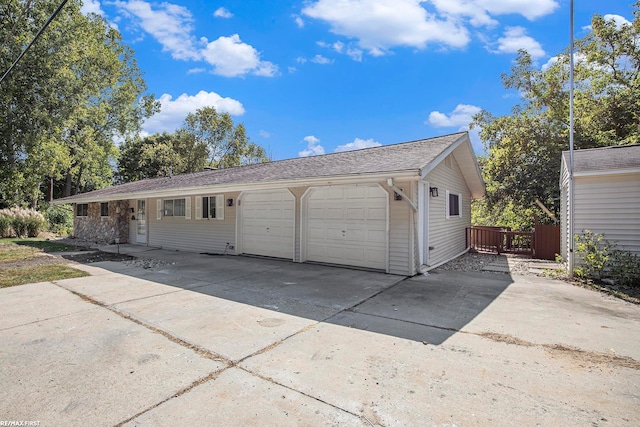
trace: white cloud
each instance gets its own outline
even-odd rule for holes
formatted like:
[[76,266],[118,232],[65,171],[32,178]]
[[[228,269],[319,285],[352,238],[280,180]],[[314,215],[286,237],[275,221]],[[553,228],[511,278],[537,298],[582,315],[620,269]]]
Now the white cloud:
[[222,18],[229,19],[227,18],[232,18],[234,15],[227,9],[223,7],[219,7],[213,14],[214,17]]
[[296,62],[303,64],[307,62],[307,59],[303,57],[297,57],[296,60]]
[[[605,21],[614,21],[616,25],[616,28],[619,29],[624,25],[631,25],[631,22],[624,17],[620,15],[614,14],[605,14],[603,17]],[[592,29],[592,25],[588,25],[582,27],[583,30],[587,30],[591,31]]]
[[322,47],[331,49],[340,54],[345,54],[354,60],[359,62],[362,61],[362,57],[363,51],[360,49],[354,47],[350,44],[346,44],[341,41],[337,41],[331,44],[321,41],[317,42],[317,44]]
[[120,10],[139,19],[139,24],[142,29],[154,37],[162,46],[164,51],[171,53],[173,58],[184,60],[200,60],[201,56],[198,50],[194,45],[194,39],[192,35],[193,27],[193,18],[189,10],[185,7],[168,3],[154,4],[156,9],[152,8],[150,3],[139,0],[126,1],[118,1],[114,3]]
[[[153,4],[140,0],[123,1],[119,0],[114,3],[120,11],[132,18],[137,18],[136,24],[145,32],[154,37],[162,46],[164,51],[170,53],[174,59],[200,61],[205,61],[214,67],[213,72],[226,77],[236,77],[251,73],[255,75],[271,77],[277,74],[278,67],[271,62],[261,60],[259,52],[252,46],[241,41],[239,35],[235,34],[229,37],[221,37],[209,43],[203,36],[198,42],[193,35],[193,17],[190,11],[185,7],[169,3]],[[214,12],[214,16],[225,18],[233,16],[226,8],[220,8]]]
[[[220,75],[228,77],[232,77],[244,75],[251,72],[256,75],[267,76],[272,76],[276,74],[277,70],[277,66],[270,62],[261,60],[259,52],[250,45],[242,42],[238,34],[235,34],[230,37],[221,36],[217,40],[207,43],[205,49],[203,49],[202,54],[205,60],[214,67],[214,73]],[[202,39],[206,44],[206,39]]]
[[311,59],[311,63],[312,62],[323,65],[329,64],[333,62],[333,60],[331,60],[319,54],[317,54]]
[[616,23],[616,27],[619,29],[620,28],[624,25],[631,25],[631,22],[629,21],[624,17],[616,14],[606,14],[602,17],[607,21],[611,21],[612,20]]
[[559,7],[559,3],[555,0],[445,0],[430,0],[441,14],[457,17],[467,17],[473,26],[495,26],[498,22],[490,16],[492,15],[520,14],[529,20],[534,20],[552,13]]
[[498,47],[492,50],[493,53],[516,53],[521,49],[525,49],[531,56],[535,60],[544,57],[546,54],[539,42],[526,34],[526,29],[522,27],[517,26],[515,27],[507,27],[504,33],[504,36],[498,39],[497,46]]
[[245,111],[243,105],[238,101],[234,99],[226,97],[224,98],[214,92],[199,91],[196,95],[187,95],[185,92],[174,100],[170,94],[163,94],[159,99],[161,106],[161,110],[157,113],[145,121],[142,129],[150,134],[164,131],[171,132],[181,126],[188,113],[194,112],[198,109],[203,107],[212,106],[219,112],[225,112],[235,116],[243,115]]
[[458,104],[451,113],[448,114],[437,111],[432,111],[429,115],[428,121],[424,122],[436,127],[461,127],[461,130],[466,130],[472,121],[473,116],[482,110],[480,107],[467,104]]
[[90,13],[94,13],[101,16],[105,17],[105,12],[101,7],[100,0],[83,0],[83,3],[79,11],[84,15],[88,15]]
[[347,49],[346,54],[352,59],[359,62],[362,61],[362,57],[363,51],[359,49],[355,48],[351,48]]
[[260,130],[258,133],[261,137],[265,138],[269,138],[271,135],[270,133],[264,130]]
[[359,138],[355,138],[353,142],[352,142],[337,146],[333,152],[341,152],[361,149],[366,148],[381,146],[382,144],[370,138],[365,140]]
[[199,67],[196,68],[188,69],[187,74],[196,74],[201,73],[207,71],[203,68]]
[[299,28],[303,28],[304,26],[304,22],[302,18],[299,15],[295,14],[291,16],[293,17],[296,24]]
[[480,112],[482,109],[477,106],[466,104],[458,104],[453,111],[447,114],[436,111],[432,111],[429,115],[428,119],[424,124],[429,124],[434,127],[455,127],[459,131],[469,131],[469,136],[475,151],[479,153],[483,153],[483,147],[479,135],[480,130],[476,128],[476,129],[469,130],[469,126],[473,120],[473,116]]
[[303,138],[304,141],[307,142],[307,148],[304,150],[298,153],[299,157],[305,157],[326,154],[323,146],[319,144],[321,140],[312,135],[310,135]]
[[391,48],[399,46],[423,48],[429,43],[436,43],[452,47],[465,47],[470,40],[468,31],[455,20],[447,17],[440,19],[434,14],[428,12],[421,5],[421,0],[319,0],[303,8],[302,13],[308,17],[326,21],[330,26],[333,33],[357,39],[360,48],[367,50],[370,54],[377,56],[384,54]]
[[295,67],[289,66],[288,68],[288,72],[291,74],[295,73],[297,70],[297,68]]
[[[308,3],[302,10],[302,14],[310,18],[322,20],[329,24],[331,32],[357,40],[358,47],[375,56],[385,55],[391,49],[397,47],[411,47],[422,49],[431,44],[454,48],[464,48],[470,41],[468,25],[475,27],[494,27],[500,23],[494,17],[499,15],[518,14],[530,20],[534,20],[552,13],[559,8],[559,2],[555,0],[374,0],[316,0]],[[361,58],[362,52],[353,59]]]

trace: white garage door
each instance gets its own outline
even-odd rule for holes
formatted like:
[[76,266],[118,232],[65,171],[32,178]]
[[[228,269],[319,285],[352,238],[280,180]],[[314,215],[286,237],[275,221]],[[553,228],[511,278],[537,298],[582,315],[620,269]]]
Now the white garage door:
[[312,189],[306,200],[306,260],[381,269],[386,269],[387,237],[387,207],[388,194],[379,186],[335,186],[333,187],[320,187]]
[[242,196],[241,203],[241,225],[242,231],[241,236],[243,253],[283,258],[293,259],[294,237],[294,212],[295,200],[292,194],[286,190],[277,190],[257,193],[247,193]]

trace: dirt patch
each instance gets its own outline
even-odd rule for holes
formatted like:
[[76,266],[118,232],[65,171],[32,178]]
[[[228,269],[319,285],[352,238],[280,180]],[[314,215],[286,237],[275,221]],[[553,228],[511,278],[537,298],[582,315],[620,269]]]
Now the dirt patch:
[[536,346],[535,344],[518,338],[507,334],[496,333],[492,332],[485,332],[477,334],[482,337],[490,339],[494,341],[509,344],[527,347],[532,347]]
[[575,347],[558,344],[537,344],[529,342],[507,334],[496,333],[492,332],[477,333],[477,335],[498,342],[527,347],[535,347],[542,348],[553,357],[559,358],[560,357],[570,359],[582,367],[597,365],[607,365],[613,367],[620,367],[640,370],[640,362],[628,356],[619,356],[615,354],[603,353],[583,350]]
[[45,253],[40,253],[28,259],[16,260],[0,262],[0,269],[27,267],[31,267],[55,264],[72,264],[76,263],[85,264],[103,261],[129,261],[134,259],[134,257],[127,255],[107,253],[105,252],[98,251],[94,252],[88,252],[79,254],[61,255],[53,255]]
[[549,345],[541,345],[550,355],[557,357],[564,357],[569,358],[576,362],[581,366],[590,365],[595,365],[604,364],[615,367],[622,367],[636,370],[640,370],[640,362],[628,356],[620,356],[613,354],[593,352],[579,349],[574,347],[557,344]]

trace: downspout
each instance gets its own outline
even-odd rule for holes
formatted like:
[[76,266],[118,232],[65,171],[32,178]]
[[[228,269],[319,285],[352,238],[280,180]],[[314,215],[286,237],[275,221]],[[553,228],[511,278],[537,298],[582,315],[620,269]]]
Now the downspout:
[[387,184],[392,190],[403,198],[409,205],[412,209],[412,217],[414,233],[414,248],[413,253],[414,267],[416,274],[421,274],[421,264],[419,248],[418,219],[418,209],[414,202],[403,192],[403,190],[394,185],[392,177],[387,179]]

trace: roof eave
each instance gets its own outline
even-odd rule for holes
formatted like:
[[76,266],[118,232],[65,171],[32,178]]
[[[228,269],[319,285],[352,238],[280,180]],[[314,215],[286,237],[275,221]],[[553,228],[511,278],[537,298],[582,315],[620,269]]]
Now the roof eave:
[[[448,147],[428,164],[421,169],[421,178],[425,179],[428,174],[432,171],[447,157],[452,154],[456,157],[456,161],[464,167],[461,168],[466,183],[470,190],[472,198],[477,199],[485,198],[486,193],[486,189],[484,181],[467,131],[462,136]],[[466,147],[466,150],[456,150],[462,146]]]
[[246,191],[293,187],[323,185],[333,185],[359,183],[382,182],[389,178],[403,178],[413,180],[419,180],[420,170],[408,170],[342,175],[277,180],[236,184],[231,183],[211,185],[205,185],[190,187],[138,192],[123,193],[101,196],[92,196],[90,191],[85,197],[77,195],[52,201],[52,204],[103,202],[107,201],[158,197],[181,196],[187,196],[199,194]]

